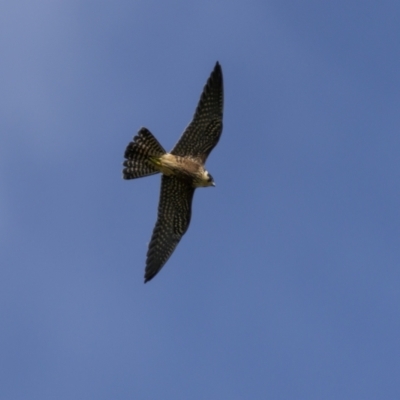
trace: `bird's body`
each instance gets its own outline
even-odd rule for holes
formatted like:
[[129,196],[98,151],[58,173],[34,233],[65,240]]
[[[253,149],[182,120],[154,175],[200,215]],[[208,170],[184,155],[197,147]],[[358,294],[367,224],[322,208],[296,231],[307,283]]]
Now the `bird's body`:
[[165,264],[189,226],[191,215],[191,206],[194,190],[199,187],[216,186],[212,177],[203,166],[209,154],[218,142],[222,131],[223,101],[223,86],[222,71],[220,66],[217,62],[208,80],[202,94],[193,119],[171,152],[167,153],[152,134],[145,128],[141,128],[138,133],[126,148],[123,175],[124,179],[133,179],[158,173],[162,173],[162,180],[157,222],[150,242],[147,257],[145,273],[145,283],[153,278]]
[[165,175],[170,176],[174,176],[191,184],[194,188],[201,187],[213,186],[215,185],[210,176],[201,163],[196,160],[193,160],[187,157],[176,156],[169,153],[167,153],[158,158],[150,158],[156,168]]

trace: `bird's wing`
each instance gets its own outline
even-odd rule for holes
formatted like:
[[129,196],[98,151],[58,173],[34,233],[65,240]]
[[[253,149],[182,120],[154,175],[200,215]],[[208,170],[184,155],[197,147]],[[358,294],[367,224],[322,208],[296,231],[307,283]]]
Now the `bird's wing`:
[[184,234],[187,230],[191,219],[191,207],[193,195],[195,189],[189,184],[172,176],[167,176],[163,175],[162,180],[160,198],[158,209],[158,216],[157,220],[148,249],[145,273],[145,282],[149,281],[155,276],[168,260]]
[[189,156],[200,161],[204,164],[211,151],[217,144],[222,133],[223,103],[223,77],[220,64],[217,62],[204,88],[193,119],[187,127],[179,140],[171,152],[172,154],[180,156]]

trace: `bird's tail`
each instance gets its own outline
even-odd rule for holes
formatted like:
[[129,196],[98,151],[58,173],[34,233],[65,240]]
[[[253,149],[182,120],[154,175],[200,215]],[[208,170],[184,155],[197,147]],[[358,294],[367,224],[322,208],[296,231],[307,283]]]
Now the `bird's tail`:
[[154,159],[157,159],[166,153],[166,152],[150,131],[145,128],[141,128],[138,133],[126,148],[124,157],[126,158],[123,164],[124,167],[123,172],[123,179],[132,179],[150,175],[160,172],[155,167]]

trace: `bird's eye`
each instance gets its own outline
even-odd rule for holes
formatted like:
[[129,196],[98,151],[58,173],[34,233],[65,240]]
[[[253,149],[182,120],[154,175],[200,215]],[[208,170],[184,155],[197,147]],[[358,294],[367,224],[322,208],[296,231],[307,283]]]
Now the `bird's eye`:
[[213,180],[212,176],[209,174],[208,175],[208,182],[212,182]]

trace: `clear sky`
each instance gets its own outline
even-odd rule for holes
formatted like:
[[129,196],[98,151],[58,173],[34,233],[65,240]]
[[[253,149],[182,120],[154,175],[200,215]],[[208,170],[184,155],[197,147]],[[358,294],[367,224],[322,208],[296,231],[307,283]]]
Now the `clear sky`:
[[[29,399],[193,399],[400,399],[400,5],[398,1],[313,0],[206,1],[63,1],[2,1],[0,7],[0,387],[0,400]],[[195,193],[191,226],[168,263],[150,283],[143,284],[145,256],[156,217],[160,176],[130,181],[121,179],[124,148],[142,125],[151,130],[167,150],[172,148],[193,114],[203,87],[217,60],[222,64],[225,87],[224,132],[206,165],[216,182],[216,188],[199,189]]]

